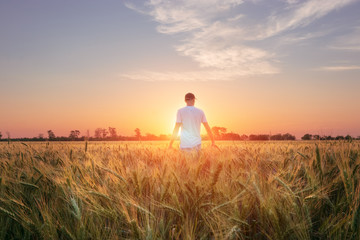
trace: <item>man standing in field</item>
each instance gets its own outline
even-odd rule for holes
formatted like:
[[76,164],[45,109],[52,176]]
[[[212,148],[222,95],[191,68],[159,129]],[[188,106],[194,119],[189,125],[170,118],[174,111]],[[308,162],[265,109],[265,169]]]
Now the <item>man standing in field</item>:
[[203,124],[212,142],[212,146],[216,146],[213,135],[204,113],[201,109],[194,107],[196,97],[191,93],[187,93],[185,96],[185,101],[187,106],[182,108],[177,111],[177,115],[176,124],[174,128],[172,136],[170,141],[169,148],[171,148],[174,141],[177,137],[179,129],[181,126],[180,145],[180,150],[201,150],[201,138],[200,133],[201,123]]

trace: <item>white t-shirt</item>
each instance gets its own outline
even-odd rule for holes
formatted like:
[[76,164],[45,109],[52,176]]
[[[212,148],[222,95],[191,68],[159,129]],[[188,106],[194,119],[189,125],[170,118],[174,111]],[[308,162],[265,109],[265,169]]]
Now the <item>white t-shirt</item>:
[[187,106],[182,108],[177,111],[177,117],[176,122],[178,123],[182,123],[181,128],[180,144],[180,148],[192,148],[200,144],[201,144],[201,137],[200,135],[201,123],[207,122],[204,112],[200,109],[197,108],[193,106]]

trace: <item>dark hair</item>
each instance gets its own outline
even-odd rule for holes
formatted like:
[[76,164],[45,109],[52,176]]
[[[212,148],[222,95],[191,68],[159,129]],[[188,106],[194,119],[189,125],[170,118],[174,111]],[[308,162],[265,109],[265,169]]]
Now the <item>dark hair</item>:
[[185,96],[185,100],[190,100],[195,99],[195,95],[192,93],[187,93]]

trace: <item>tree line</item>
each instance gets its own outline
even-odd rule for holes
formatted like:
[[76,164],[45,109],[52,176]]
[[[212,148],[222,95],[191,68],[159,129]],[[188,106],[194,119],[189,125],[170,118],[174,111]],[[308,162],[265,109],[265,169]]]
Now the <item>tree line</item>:
[[[3,136],[0,131],[0,141],[8,141],[12,140],[17,141],[147,141],[168,140],[172,137],[169,133],[168,135],[162,134],[158,135],[147,133],[144,136],[139,128],[134,129],[134,135],[128,136],[119,135],[115,127],[110,127],[106,128],[96,128],[93,136],[91,136],[89,130],[82,136],[80,130],[71,130],[68,136],[56,136],[53,130],[48,130],[46,138],[41,132],[37,137],[29,138],[11,138],[9,132],[6,132],[6,138],[2,138]],[[295,136],[289,133],[282,134],[278,133],[273,135],[269,134],[252,134],[248,135],[242,134],[243,135],[231,132],[227,132],[227,128],[223,127],[214,126],[212,130],[215,140],[230,140],[235,141],[239,140],[246,141],[266,141],[270,140],[287,141],[296,140]],[[356,138],[349,135],[332,137],[333,136],[327,136],[313,135],[308,133],[301,137],[301,140],[360,140],[360,135]],[[204,140],[208,139],[208,135],[202,136]]]
[[300,139],[305,140],[360,140],[360,136],[359,136],[356,138],[352,137],[351,135],[347,135],[345,136],[339,135],[335,137],[334,137],[330,135],[326,136],[326,135],[321,136],[319,135],[306,134]]

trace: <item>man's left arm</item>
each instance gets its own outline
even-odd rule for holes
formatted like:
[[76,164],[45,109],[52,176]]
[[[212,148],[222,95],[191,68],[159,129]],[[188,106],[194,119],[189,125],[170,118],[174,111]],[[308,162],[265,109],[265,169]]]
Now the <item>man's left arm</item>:
[[215,143],[214,137],[212,133],[211,129],[208,123],[209,122],[203,122],[203,124],[207,132],[207,133],[211,140],[212,144],[212,146],[216,146]]

